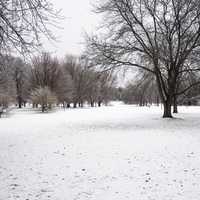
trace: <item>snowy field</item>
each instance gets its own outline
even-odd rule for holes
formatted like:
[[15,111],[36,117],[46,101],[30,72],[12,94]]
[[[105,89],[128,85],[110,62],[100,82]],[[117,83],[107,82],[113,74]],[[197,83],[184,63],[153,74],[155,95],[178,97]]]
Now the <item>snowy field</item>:
[[157,107],[145,108],[117,104],[113,106],[98,108],[90,108],[62,110],[48,114],[44,114],[27,110],[14,110],[12,115],[7,118],[0,119],[0,200],[196,200],[200,199],[200,107],[182,107],[176,119],[162,119],[162,109]]

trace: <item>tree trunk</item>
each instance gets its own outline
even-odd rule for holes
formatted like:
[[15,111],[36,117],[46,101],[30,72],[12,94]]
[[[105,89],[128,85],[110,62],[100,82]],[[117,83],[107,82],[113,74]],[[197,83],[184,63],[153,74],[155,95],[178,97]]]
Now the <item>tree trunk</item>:
[[67,103],[67,108],[70,108],[70,103]]
[[157,96],[156,101],[157,106],[159,106],[160,102],[159,96],[158,98]]
[[178,108],[176,95],[173,99],[173,113],[178,113]]
[[22,107],[22,99],[19,95],[18,100],[18,108],[21,109]]
[[171,105],[171,101],[172,100],[168,99],[163,103],[164,107],[164,111],[163,118],[172,118]]
[[42,111],[44,114],[45,109],[45,105],[42,105]]
[[171,109],[172,105],[172,97],[173,95],[171,94],[175,94],[173,92],[173,88],[174,86],[171,84],[170,86],[173,86],[173,87],[171,87],[170,88],[170,90],[169,90],[167,95],[163,88],[164,87],[161,80],[160,81],[159,75],[156,76],[157,80],[157,83],[158,89],[160,96],[160,100],[162,101],[164,109],[163,118],[173,118]]
[[98,102],[98,107],[101,107],[101,101]]
[[76,108],[77,107],[77,103],[73,103],[73,107]]

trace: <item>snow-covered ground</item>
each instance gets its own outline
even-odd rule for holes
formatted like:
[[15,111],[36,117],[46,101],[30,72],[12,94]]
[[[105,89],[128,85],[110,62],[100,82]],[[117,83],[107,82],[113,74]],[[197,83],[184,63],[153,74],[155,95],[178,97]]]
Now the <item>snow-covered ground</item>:
[[161,119],[162,112],[160,107],[144,108],[119,104],[113,106],[98,108],[90,108],[62,110],[47,114],[43,114],[27,110],[14,110],[12,115],[7,118],[0,119],[0,200],[123,200],[200,200],[200,107],[182,107],[176,119]]

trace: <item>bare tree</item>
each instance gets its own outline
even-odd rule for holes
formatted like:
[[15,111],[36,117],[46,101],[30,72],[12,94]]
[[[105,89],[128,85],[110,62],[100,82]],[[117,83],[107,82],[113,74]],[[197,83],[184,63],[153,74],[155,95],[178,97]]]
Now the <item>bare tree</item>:
[[19,109],[20,107],[21,109],[23,104],[25,106],[26,103],[28,98],[30,86],[29,81],[29,72],[30,70],[28,65],[20,58],[10,57],[9,62],[9,66],[12,73],[12,78],[15,84],[16,90],[16,98],[18,105]]
[[87,37],[87,53],[94,62],[105,70],[113,69],[123,66],[136,67],[147,71],[155,76],[156,82],[160,97],[164,106],[164,112],[163,117],[172,117],[171,109],[173,98],[178,96],[188,90],[194,85],[199,83],[199,79],[197,82],[187,86],[181,90],[177,89],[180,80],[184,81],[183,79],[184,75],[191,71],[197,71],[200,69],[191,64],[188,70],[187,63],[190,59],[190,56],[200,49],[200,1],[198,0],[139,0],[102,0],[97,7],[96,11],[104,15],[104,30],[99,39],[98,36]]
[[98,98],[100,94],[100,85],[99,74],[94,71],[94,70],[88,69],[86,74],[85,72],[85,76],[88,78],[84,79],[87,81],[85,85],[86,86],[85,90],[86,94],[85,94],[87,102],[92,106],[90,107],[94,107],[96,102],[98,102]]
[[64,105],[64,102],[70,101],[72,94],[72,84],[71,77],[67,74],[62,66],[59,62],[57,58],[55,58],[51,57],[49,53],[43,53],[42,55],[34,58],[33,60],[31,74],[30,81],[32,90],[36,89],[34,88],[43,87],[41,88],[47,87],[53,92],[55,93],[58,99],[59,103],[63,103]]
[[115,75],[110,71],[111,72],[104,72],[99,74],[98,85],[99,83],[99,93],[97,102],[99,107],[100,107],[102,103],[106,104],[107,105],[109,101],[113,100],[114,98],[114,92],[116,81],[117,80]]
[[72,102],[73,94],[73,85],[72,80],[69,74],[67,74],[64,68],[60,68],[60,72],[61,72],[59,79],[58,81],[57,79],[57,83],[55,91],[58,99],[58,100],[59,103],[63,103],[62,104],[65,109],[66,105],[68,107],[70,107],[70,103]]
[[77,58],[73,56],[71,56],[67,55],[65,59],[64,65],[63,65],[66,71],[70,76],[72,80],[73,86],[73,101],[74,107],[77,107],[77,104],[82,107],[84,103],[84,102],[88,102],[93,108],[97,103],[100,107],[102,103],[107,103],[112,97],[112,90],[116,81],[115,77],[113,76],[111,72],[108,72],[100,73],[93,68],[90,67],[90,65],[89,60],[85,57]]
[[73,89],[72,99],[74,108],[78,107],[77,106],[78,103],[80,107],[82,107],[84,102],[86,99],[86,95],[89,83],[88,73],[88,69],[87,62],[78,58],[74,56],[67,55],[65,58],[64,64],[63,65],[66,72],[66,73],[70,75],[72,81]]
[[47,87],[40,87],[38,88],[33,91],[32,92],[30,96],[30,98],[33,104],[41,105],[42,112],[44,112],[49,109],[52,109],[52,106],[56,104],[57,103],[57,99],[55,94]]
[[10,103],[15,103],[16,95],[16,90],[15,83],[13,80],[12,74],[12,70],[10,67],[10,61],[9,57],[1,56],[0,63],[0,106],[3,107],[8,107]]
[[123,92],[122,99],[125,103],[136,104],[140,105],[141,106],[152,105],[153,103],[159,105],[159,96],[158,91],[156,85],[155,76],[154,78],[153,74],[143,70],[139,70],[139,71],[136,77],[133,81],[129,82],[127,86],[125,88]]
[[0,21],[1,25],[0,34],[0,53],[3,54],[10,52],[17,51],[21,53],[30,52],[34,47],[41,46],[40,39],[43,34],[49,39],[53,39],[53,36],[50,30],[50,26],[56,26],[56,21],[59,17],[57,12],[54,11],[53,6],[48,0],[0,0]]

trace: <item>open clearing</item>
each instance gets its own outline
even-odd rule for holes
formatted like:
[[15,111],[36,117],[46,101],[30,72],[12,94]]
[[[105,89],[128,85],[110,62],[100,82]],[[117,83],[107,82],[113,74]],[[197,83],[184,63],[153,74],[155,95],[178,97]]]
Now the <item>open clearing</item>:
[[0,119],[0,200],[113,200],[199,200],[200,194],[200,107],[181,107],[176,119],[161,119],[162,111],[159,107],[143,108],[119,104],[114,106],[95,108],[60,110],[53,113],[43,114],[24,109],[20,111],[15,109],[10,117]]

